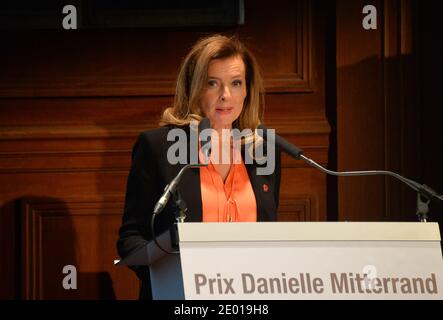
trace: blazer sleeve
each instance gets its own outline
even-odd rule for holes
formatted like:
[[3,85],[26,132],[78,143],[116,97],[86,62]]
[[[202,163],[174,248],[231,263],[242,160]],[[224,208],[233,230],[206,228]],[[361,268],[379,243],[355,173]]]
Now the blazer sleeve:
[[[154,205],[154,201],[158,198],[158,187],[156,181],[158,181],[156,166],[156,162],[152,152],[150,142],[146,133],[142,133],[137,139],[132,151],[132,164],[127,181],[124,212],[122,220],[122,224],[119,230],[119,238],[117,242],[117,249],[120,256],[124,258],[132,252],[146,245],[151,238],[149,225]],[[148,270],[145,268],[131,267],[141,279],[143,277],[142,272]]]

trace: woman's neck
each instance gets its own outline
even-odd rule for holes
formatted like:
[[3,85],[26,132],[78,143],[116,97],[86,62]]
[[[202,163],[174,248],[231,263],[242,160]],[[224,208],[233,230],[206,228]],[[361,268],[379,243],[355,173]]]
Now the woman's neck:
[[228,164],[232,163],[233,159],[233,153],[232,146],[233,146],[231,134],[231,127],[226,127],[224,128],[213,128],[212,138],[213,146],[215,146],[215,140],[217,140],[218,148],[218,158],[215,153],[214,156],[213,161],[218,164]]

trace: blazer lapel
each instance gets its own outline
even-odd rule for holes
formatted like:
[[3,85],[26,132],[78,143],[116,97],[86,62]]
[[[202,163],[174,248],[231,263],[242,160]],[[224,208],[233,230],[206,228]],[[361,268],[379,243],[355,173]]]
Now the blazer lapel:
[[[198,168],[189,168],[183,175],[179,185],[178,189],[184,201],[188,208],[187,215],[185,222],[202,222],[202,202],[201,195],[200,176],[200,172]],[[182,128],[186,131],[187,139],[187,163],[190,163],[190,152],[193,152],[190,149],[190,133],[189,127]],[[182,164],[172,165],[172,179],[178,175],[179,171],[186,165]]]
[[[257,175],[257,167],[261,167],[255,160],[250,164],[246,164],[244,156],[245,146],[242,144],[242,155],[254,193],[256,201],[257,215],[257,221],[274,221],[276,217],[276,209],[272,192],[269,192],[266,187],[271,187],[270,184],[269,177],[260,175]],[[188,208],[186,222],[202,222],[202,204],[200,180],[200,170],[197,168],[189,168],[184,174],[179,185],[179,191]],[[184,166],[183,164],[179,164],[171,166],[171,180],[175,177]],[[187,163],[190,163],[190,152],[193,150],[189,150],[190,142],[190,136],[189,127],[186,127],[185,129],[187,136],[187,144],[188,148],[187,159]],[[168,142],[170,147],[173,142]]]
[[202,201],[201,197],[200,176],[200,172],[198,168],[190,168],[183,176],[179,188],[182,196],[187,206],[188,210],[187,215],[186,222],[202,222]]
[[[271,221],[275,220],[275,206],[273,206],[273,200],[272,193],[267,189],[269,183],[265,177],[267,176],[257,175],[257,169],[260,165],[254,160],[251,164],[245,164],[248,174],[254,193],[256,201],[257,215],[257,221]],[[246,146],[242,145],[242,157],[245,163],[244,157],[245,147]]]

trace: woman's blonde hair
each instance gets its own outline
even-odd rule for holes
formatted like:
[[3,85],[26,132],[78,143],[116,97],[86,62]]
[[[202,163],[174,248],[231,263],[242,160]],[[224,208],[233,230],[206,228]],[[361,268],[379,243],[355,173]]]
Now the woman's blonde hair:
[[189,125],[191,120],[195,120],[199,121],[205,116],[202,112],[200,103],[203,92],[207,85],[207,75],[209,64],[212,60],[229,58],[236,56],[240,56],[245,64],[245,73],[247,94],[242,111],[238,119],[233,123],[233,127],[237,128],[241,130],[246,129],[255,130],[262,120],[264,111],[264,95],[263,82],[259,68],[255,58],[249,50],[241,43],[237,37],[228,37],[221,35],[214,35],[200,40],[195,44],[184,60],[181,67],[177,81],[175,97],[173,106],[168,108],[164,111],[160,121],[161,126],[169,125],[182,126]]

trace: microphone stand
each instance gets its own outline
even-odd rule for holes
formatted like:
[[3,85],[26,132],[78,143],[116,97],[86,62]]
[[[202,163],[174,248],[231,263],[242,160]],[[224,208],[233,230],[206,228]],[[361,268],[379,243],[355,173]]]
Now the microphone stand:
[[[389,171],[380,170],[364,171],[352,171],[338,172],[329,170],[323,167],[311,159],[307,157],[300,153],[300,158],[307,162],[310,165],[328,174],[336,176],[356,176],[379,175],[388,175],[396,178],[404,183],[417,192],[417,209],[416,214],[418,215],[420,222],[427,222],[427,215],[429,211],[429,204],[431,200],[438,200],[443,201],[443,195],[439,195],[432,189],[424,184],[420,184],[410,179],[404,177],[396,173]],[[427,201],[423,201],[420,197],[425,197]]]
[[[177,252],[179,241],[177,223],[182,223],[186,220],[187,206],[180,193],[178,186],[185,171],[191,168],[207,167],[209,163],[209,157],[211,146],[210,142],[211,136],[209,136],[201,147],[205,157],[205,162],[201,164],[188,164],[184,166],[174,178],[165,188],[161,197],[157,202],[152,213],[150,227],[153,240],[158,247],[161,250],[168,254],[179,254],[178,250]],[[170,233],[172,246],[177,251],[171,252],[163,248],[159,243],[155,235],[154,224],[156,216],[165,208],[171,196],[172,197],[176,207],[175,214],[175,222]],[[211,128],[210,122],[208,118],[203,118],[200,122],[198,129],[201,132]]]
[[187,208],[187,206],[182,196],[181,195],[179,188],[177,188],[174,193],[173,196],[173,201],[174,201],[177,208],[176,213],[176,222],[179,223],[183,223],[186,218]]
[[[175,216],[176,216],[176,221],[173,226],[171,232],[171,241],[173,249],[178,249],[178,245],[179,241],[177,223],[182,223],[186,220],[187,206],[179,190],[178,185],[184,173],[187,169],[194,168],[198,168],[207,166],[207,164],[187,164],[182,168],[172,182],[165,187],[165,191],[168,190],[172,197],[175,203],[176,208],[177,208]],[[158,241],[154,231],[154,224],[156,216],[163,210],[163,207],[159,207],[159,209],[154,211],[151,217],[151,221],[150,225],[152,237],[155,244],[164,252],[168,254],[179,254],[178,250],[172,252],[162,247]]]
[[[186,218],[187,206],[181,195],[179,188],[178,188],[172,193],[172,198],[175,204],[175,221],[173,225],[170,230],[171,247],[177,251],[171,252],[169,253],[175,254],[179,254],[179,244],[178,227],[178,223],[183,223]],[[161,248],[157,242],[156,242],[160,249],[167,252]]]

